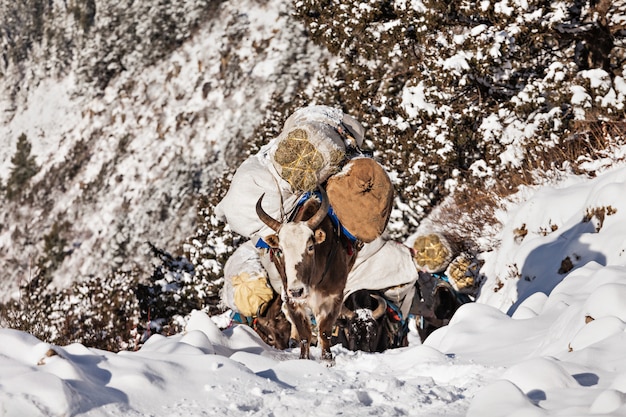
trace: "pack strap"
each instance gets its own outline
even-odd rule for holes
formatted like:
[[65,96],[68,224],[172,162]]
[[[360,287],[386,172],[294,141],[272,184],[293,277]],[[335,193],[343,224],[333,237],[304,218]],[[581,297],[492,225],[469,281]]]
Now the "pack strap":
[[405,322],[405,318],[404,318],[400,309],[396,304],[385,298],[385,299],[387,306],[387,312],[394,321],[399,322],[400,322],[403,326]]
[[[329,203],[328,215],[332,223],[334,228],[341,234],[347,238],[353,245],[357,245],[359,239],[350,233],[341,223],[339,219],[331,205]],[[307,200],[314,196],[316,196],[321,202],[322,198],[320,191],[309,192],[304,193],[298,201],[294,213],[296,213],[298,208],[302,206]]]
[[256,327],[257,318],[254,316],[245,316],[240,313],[233,310],[231,313],[231,323],[245,324],[253,328],[257,328]]

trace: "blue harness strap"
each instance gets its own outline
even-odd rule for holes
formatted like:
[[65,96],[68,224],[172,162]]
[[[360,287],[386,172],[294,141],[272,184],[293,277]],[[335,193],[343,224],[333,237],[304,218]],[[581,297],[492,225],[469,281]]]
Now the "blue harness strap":
[[395,321],[400,322],[403,326],[405,322],[405,318],[404,318],[400,309],[395,303],[393,303],[387,299],[385,299],[385,300],[387,304],[387,309],[389,313],[391,313]]
[[240,313],[235,311],[231,311],[231,322],[236,323],[242,324],[246,324],[251,327],[255,327],[255,317],[248,316],[244,316]]
[[393,331],[392,344],[393,347],[398,347],[403,346],[403,342],[406,336],[409,332],[408,317],[404,317],[401,311],[399,306],[392,302],[386,299],[387,305],[387,316],[391,321],[389,329]]
[[264,238],[259,238],[256,243],[255,246],[256,248],[261,249],[270,249],[270,246],[262,239]]
[[358,238],[351,234],[340,222],[332,206],[329,206],[328,214],[334,227],[339,230],[345,236],[354,244],[358,241]]
[[[334,227],[349,240],[353,244],[357,243],[358,239],[353,235],[342,225],[333,208],[331,204],[330,206],[329,204],[328,215]],[[296,206],[296,211],[300,207],[310,198],[314,195],[321,201],[322,199],[321,193],[318,190],[313,192],[308,192],[304,193],[298,202]]]

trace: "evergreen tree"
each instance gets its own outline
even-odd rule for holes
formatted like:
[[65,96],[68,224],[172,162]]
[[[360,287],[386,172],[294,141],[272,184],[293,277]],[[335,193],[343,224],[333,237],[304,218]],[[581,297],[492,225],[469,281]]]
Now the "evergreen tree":
[[35,157],[31,155],[31,144],[24,133],[19,136],[16,148],[16,152],[11,159],[13,166],[6,187],[6,195],[9,200],[14,200],[18,198],[22,195],[23,190],[27,185],[29,181],[40,170],[35,161]]

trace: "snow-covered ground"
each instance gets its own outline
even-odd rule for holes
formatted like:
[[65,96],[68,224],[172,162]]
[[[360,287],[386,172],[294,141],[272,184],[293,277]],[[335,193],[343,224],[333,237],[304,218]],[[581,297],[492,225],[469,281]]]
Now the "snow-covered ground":
[[[221,332],[215,322],[224,317],[209,317],[198,311],[190,316],[185,333],[168,337],[155,335],[137,352],[111,353],[79,345],[53,346],[22,332],[0,328],[0,416],[242,416],[346,415],[406,416],[622,416],[626,415],[626,182],[626,167],[616,167],[593,179],[569,178],[555,186],[523,190],[501,215],[503,226],[499,250],[484,255],[486,279],[477,303],[463,305],[449,325],[433,333],[422,346],[413,333],[408,347],[377,354],[354,353],[335,346],[336,365],[329,369],[317,360],[298,360],[298,348],[280,352],[265,345],[249,327],[238,325]],[[319,349],[313,348],[314,359],[319,357]]]

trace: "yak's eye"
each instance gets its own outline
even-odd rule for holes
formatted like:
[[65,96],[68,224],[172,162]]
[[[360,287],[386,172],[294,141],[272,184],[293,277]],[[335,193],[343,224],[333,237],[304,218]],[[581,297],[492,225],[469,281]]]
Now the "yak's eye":
[[307,248],[308,252],[313,252],[314,250],[314,244],[310,244]]

